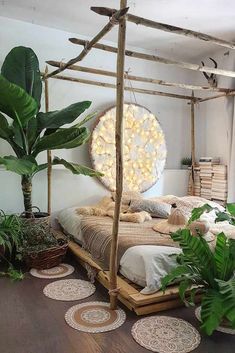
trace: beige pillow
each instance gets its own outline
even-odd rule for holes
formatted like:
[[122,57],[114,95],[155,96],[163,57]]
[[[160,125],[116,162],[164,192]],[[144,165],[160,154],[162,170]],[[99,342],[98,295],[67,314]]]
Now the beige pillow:
[[171,212],[171,205],[163,202],[154,201],[150,200],[138,199],[136,199],[131,201],[129,209],[132,212],[138,212],[145,211],[149,213],[152,217],[159,218],[168,218]]
[[[140,193],[136,192],[135,192],[129,191],[131,192],[123,192],[122,197],[122,204],[125,205],[129,205],[132,199],[133,200],[138,199],[142,199],[142,197]],[[115,191],[114,193],[113,191],[111,194],[114,201],[115,201],[116,195]]]

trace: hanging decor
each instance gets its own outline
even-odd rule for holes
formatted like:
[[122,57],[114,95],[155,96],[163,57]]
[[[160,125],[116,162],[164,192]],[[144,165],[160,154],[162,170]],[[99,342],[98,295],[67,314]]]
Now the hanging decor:
[[[123,148],[124,170],[124,190],[129,191],[144,192],[153,186],[159,179],[162,174],[165,165],[167,152],[164,134],[160,125],[156,117],[144,107],[136,104],[126,104],[124,106],[124,143]],[[105,174],[100,179],[103,184],[111,191],[115,191],[115,180],[116,176],[115,165],[115,129],[116,107],[112,107],[101,114],[98,118],[92,134],[90,151],[92,163],[95,170]]]

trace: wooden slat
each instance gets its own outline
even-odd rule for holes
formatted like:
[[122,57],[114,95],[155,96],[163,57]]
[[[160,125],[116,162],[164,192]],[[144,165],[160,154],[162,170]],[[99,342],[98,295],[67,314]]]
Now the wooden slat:
[[[216,68],[209,67],[197,64],[190,63],[186,62],[178,61],[154,55],[147,54],[129,50],[125,50],[125,55],[129,57],[141,59],[160,63],[162,64],[171,65],[185,69],[187,69],[200,72],[213,73],[217,75],[219,75],[229,77],[235,77],[235,72],[233,71]],[[117,53],[117,48],[112,46],[99,43],[96,43],[96,44],[92,46],[97,49],[98,49],[114,53]],[[85,45],[86,41],[76,38],[69,38],[70,42],[71,42],[78,45]]]
[[129,8],[123,8],[118,11],[116,11],[110,19],[108,23],[103,28],[91,41],[87,42],[84,48],[80,54],[76,57],[68,61],[63,67],[59,68],[56,70],[47,75],[46,78],[51,77],[63,71],[71,65],[72,65],[82,60],[94,46],[95,42],[96,43],[106,35],[113,27],[114,26],[119,23],[119,20],[121,20],[123,16],[127,13],[128,9]]
[[[127,14],[127,21],[137,24],[167,32],[176,34],[200,40],[220,46],[232,49],[235,49],[235,43],[218,38],[207,34],[175,26],[146,19],[145,18],[130,14]],[[107,16],[111,16],[117,10],[104,7],[91,7],[91,10],[101,15]]]
[[[217,87],[205,86],[201,86],[189,84],[170,82],[159,79],[150,78],[139,76],[133,75],[126,73],[125,74],[125,79],[132,81],[155,84],[168,87],[174,87],[192,90],[212,91],[215,92],[229,92],[232,90],[228,88]],[[67,69],[80,72],[91,73],[96,75],[100,75],[110,77],[116,77],[116,72],[100,69],[98,69],[87,67],[76,65],[72,65]],[[48,64],[55,67],[60,67],[64,65],[64,63],[56,61],[47,61],[47,65]]]
[[[192,97],[187,95],[183,95],[165,92],[145,89],[133,87],[124,87],[124,90],[127,91],[150,95],[160,96],[179,99],[187,100],[191,101]],[[69,76],[58,75],[51,77],[54,79],[64,80],[66,81],[75,82],[83,84],[93,85],[101,87],[108,88],[116,89],[116,85],[114,84],[103,82],[90,80],[71,77]],[[194,99],[195,101],[201,99],[196,97]]]

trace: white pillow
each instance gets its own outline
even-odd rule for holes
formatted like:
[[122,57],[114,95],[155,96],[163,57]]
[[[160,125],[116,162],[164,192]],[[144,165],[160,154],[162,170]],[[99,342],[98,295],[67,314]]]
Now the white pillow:
[[82,241],[82,237],[80,225],[81,223],[81,217],[76,211],[77,207],[73,207],[75,208],[68,208],[63,210],[59,212],[57,218],[59,223],[67,234],[71,235],[76,239],[80,241]]

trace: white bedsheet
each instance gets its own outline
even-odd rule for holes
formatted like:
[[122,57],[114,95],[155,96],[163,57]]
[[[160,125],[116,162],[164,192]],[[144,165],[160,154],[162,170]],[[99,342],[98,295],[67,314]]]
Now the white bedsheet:
[[177,265],[175,257],[168,255],[175,254],[179,254],[182,250],[178,248],[164,246],[144,245],[139,246],[135,246],[130,248],[125,252],[120,261],[120,268],[119,270],[121,274],[133,282],[143,287],[142,294],[148,294],[153,293],[159,290],[161,286],[161,279],[173,269]]

